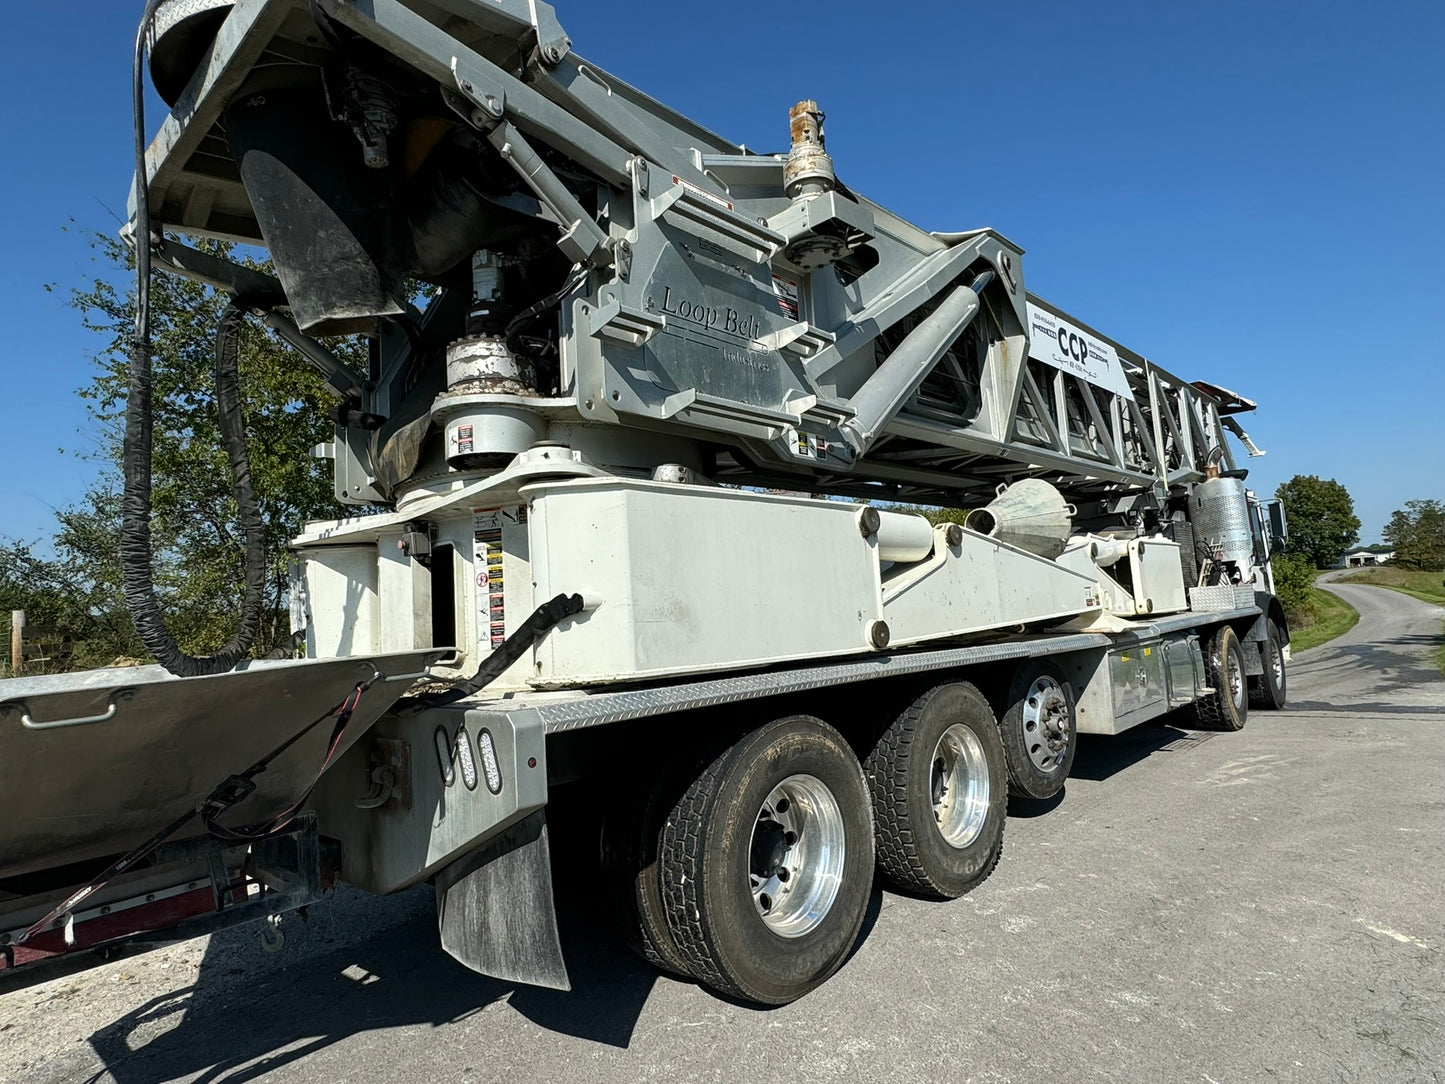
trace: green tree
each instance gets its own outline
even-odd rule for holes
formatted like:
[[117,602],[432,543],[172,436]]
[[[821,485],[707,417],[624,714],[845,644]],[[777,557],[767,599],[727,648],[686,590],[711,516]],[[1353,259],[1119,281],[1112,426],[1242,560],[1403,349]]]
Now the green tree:
[[1394,550],[1394,564],[1425,571],[1445,571],[1445,504],[1432,498],[1407,501],[1404,509],[1394,511],[1384,531],[1384,539]]
[[1349,547],[1358,541],[1360,522],[1354,511],[1353,502],[1344,486],[1332,479],[1322,479],[1313,475],[1297,475],[1277,488],[1276,497],[1283,502],[1289,530],[1287,552],[1308,556],[1316,568],[1328,568],[1340,560]]
[[[189,280],[157,272],[151,290],[154,345],[154,514],[155,578],[170,627],[185,650],[197,654],[214,651],[228,639],[238,616],[244,580],[243,544],[213,396],[214,330],[227,298]],[[94,380],[82,392],[100,436],[92,457],[100,463],[99,479],[81,502],[61,513],[52,558],[39,555],[35,545],[13,540],[0,544],[0,609],[26,609],[28,622],[57,626],[76,640],[75,665],[94,665],[143,654],[121,599],[118,556],[120,456],[134,298],[113,281],[130,263],[130,254],[118,240],[97,235],[92,242],[108,274],[71,293],[84,324],[99,337]],[[289,635],[286,545],[307,520],[338,515],[328,472],[308,453],[332,434],[323,380],[291,349],[254,321],[248,321],[242,339],[240,362],[253,482],[263,511],[267,549],[272,555],[267,603],[254,652],[264,653]],[[345,360],[360,367],[364,355],[354,340],[328,344]],[[227,255],[228,246],[213,243],[210,250]]]
[[111,665],[143,654],[130,620],[121,602],[120,569],[114,553],[119,526],[119,497],[97,486],[83,501],[59,513],[60,528],[52,544],[57,557],[43,557],[29,543],[13,542],[0,546],[0,609],[25,611],[28,626],[53,628],[70,640],[72,653],[65,658],[27,664],[28,674]]
[[1273,556],[1271,561],[1275,585],[1275,594],[1292,624],[1307,611],[1316,575],[1314,563],[1304,554],[1284,553]]

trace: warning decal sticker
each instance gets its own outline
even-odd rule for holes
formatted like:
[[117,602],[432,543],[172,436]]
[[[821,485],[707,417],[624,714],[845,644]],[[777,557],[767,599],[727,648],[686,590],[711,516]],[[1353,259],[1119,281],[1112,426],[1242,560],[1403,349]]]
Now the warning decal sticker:
[[772,279],[773,290],[777,299],[780,310],[791,319],[797,320],[799,316],[799,290],[797,282],[773,274]]
[[504,525],[526,524],[526,506],[512,508],[474,509],[474,562],[477,590],[476,612],[479,638],[495,649],[505,640],[506,636],[502,532]]

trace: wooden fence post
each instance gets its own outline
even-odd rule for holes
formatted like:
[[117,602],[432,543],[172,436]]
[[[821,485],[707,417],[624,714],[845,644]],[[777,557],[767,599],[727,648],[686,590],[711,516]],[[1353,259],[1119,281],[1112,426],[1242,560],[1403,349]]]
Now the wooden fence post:
[[26,622],[26,614],[24,610],[13,610],[12,615],[11,648],[11,672],[13,676],[22,676],[24,672],[24,645]]

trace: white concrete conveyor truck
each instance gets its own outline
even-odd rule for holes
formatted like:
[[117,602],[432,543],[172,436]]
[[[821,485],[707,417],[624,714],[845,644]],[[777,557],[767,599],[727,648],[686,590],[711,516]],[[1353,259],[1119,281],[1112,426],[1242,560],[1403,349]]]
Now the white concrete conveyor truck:
[[[143,60],[170,113],[147,148],[140,115],[129,233],[142,290],[126,422],[125,593],[157,665],[0,682],[0,963],[17,971],[93,948],[269,918],[312,902],[338,878],[377,894],[434,882],[442,945],[472,969],[511,980],[566,986],[553,902],[549,796],[582,795],[628,940],[647,960],[733,997],[782,1004],[826,980],[857,941],[875,870],[912,892],[956,898],[989,877],[1001,853],[1008,794],[1043,800],[1065,785],[1080,734],[1114,734],[1176,709],[1224,730],[1284,701],[1288,635],[1269,567],[1284,521],[1247,491],[1225,433],[1258,455],[1236,419],[1255,405],[1219,387],[1182,380],[1025,289],[1023,250],[992,229],[930,234],[847,187],[835,172],[817,102],[792,106],[790,150],[761,155],[715,135],[576,55],[551,6],[529,0],[152,0],[137,48],[137,104]],[[215,657],[188,657],[168,634],[149,577],[150,344],[145,286],[154,267],[208,284],[232,297],[217,338],[217,394],[248,539],[249,599],[236,640]],[[300,658],[246,662],[264,562],[249,475],[235,332],[244,319],[265,321],[335,392],[334,494],[354,515],[308,526],[295,541],[291,597]],[[184,243],[214,237],[266,248],[275,277]],[[346,366],[319,340],[348,332],[369,337],[368,371]],[[934,525],[905,504],[972,509],[961,522]]]

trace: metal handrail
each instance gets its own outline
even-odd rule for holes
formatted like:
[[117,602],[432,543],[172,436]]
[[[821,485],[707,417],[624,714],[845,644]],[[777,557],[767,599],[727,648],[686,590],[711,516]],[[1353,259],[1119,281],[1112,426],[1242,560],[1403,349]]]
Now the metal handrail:
[[0,713],[7,713],[13,710],[20,710],[22,726],[32,730],[47,730],[106,722],[114,718],[117,714],[119,701],[133,698],[135,689],[122,689],[111,693],[109,697],[107,710],[101,714],[48,721],[37,721],[31,716],[29,706],[23,701],[13,701],[0,704]]

